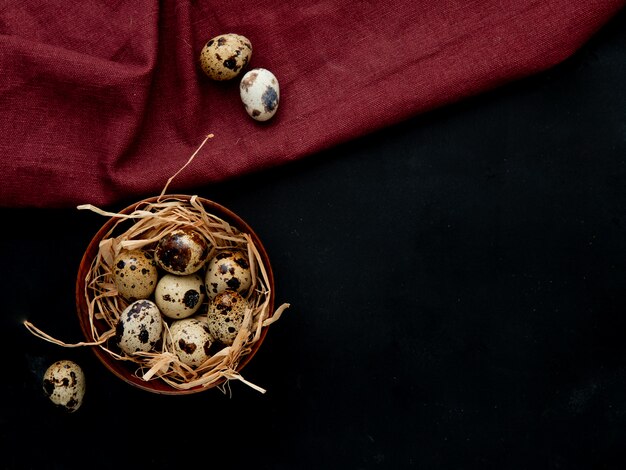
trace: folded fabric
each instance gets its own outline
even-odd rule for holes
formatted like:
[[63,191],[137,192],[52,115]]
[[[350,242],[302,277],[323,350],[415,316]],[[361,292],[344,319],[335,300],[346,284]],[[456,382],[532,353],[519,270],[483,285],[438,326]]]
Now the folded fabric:
[[[410,0],[376,2],[345,0],[287,2],[272,0],[216,2],[136,0],[68,2],[59,0],[5,0],[0,8],[0,205],[8,207],[67,207],[88,202],[102,207],[125,199],[157,195],[209,134],[215,135],[172,182],[169,191],[176,192],[292,161],[462,98],[546,69],[568,57],[626,4],[626,0]],[[251,41],[253,50],[248,68],[262,67],[272,71],[280,82],[281,100],[276,116],[263,124],[248,117],[239,97],[239,78],[226,82],[211,81],[198,66],[201,48],[212,37],[225,33],[239,33]]]

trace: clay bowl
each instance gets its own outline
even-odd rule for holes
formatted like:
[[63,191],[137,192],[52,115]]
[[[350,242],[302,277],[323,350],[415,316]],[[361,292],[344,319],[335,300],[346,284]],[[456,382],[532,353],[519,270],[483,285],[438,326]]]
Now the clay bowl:
[[[175,388],[158,378],[146,381],[136,376],[137,364],[116,359],[107,352],[98,346],[93,346],[92,349],[99,360],[111,373],[132,386],[153,393],[169,395],[182,395],[200,392],[224,384],[225,378],[208,386],[200,386],[183,390]],[[90,342],[94,341],[90,326],[87,302],[85,295],[85,279],[98,252],[100,242],[113,227],[117,219],[109,218],[91,240],[84,254],[79,266],[75,291],[78,317],[86,341]],[[200,197],[196,198],[202,204],[206,212],[222,219],[240,231],[249,234],[259,253],[267,273],[269,293],[269,316],[273,316],[274,308],[274,279],[268,255],[259,238],[250,226],[240,217],[232,211],[217,203]],[[267,333],[267,327],[263,327],[259,340],[252,344],[250,353],[241,359],[236,369],[239,373],[256,353],[260,347]],[[157,202],[158,197],[153,197],[136,202],[118,212],[122,214],[131,214],[140,204]],[[173,198],[182,199],[188,201],[192,196],[178,195],[165,195],[167,199]],[[100,326],[96,320],[96,325],[100,333],[110,328],[102,321]]]

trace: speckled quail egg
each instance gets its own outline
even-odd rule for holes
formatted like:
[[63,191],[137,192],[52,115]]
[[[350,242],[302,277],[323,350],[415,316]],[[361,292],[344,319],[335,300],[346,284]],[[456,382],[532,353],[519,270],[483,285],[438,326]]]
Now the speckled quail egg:
[[213,341],[208,326],[207,322],[197,318],[187,318],[175,321],[171,324],[170,329],[174,350],[175,353],[181,362],[192,367],[195,367],[203,363],[210,358],[210,350]]
[[242,251],[236,250],[222,250],[215,255],[208,264],[205,276],[205,287],[210,298],[228,289],[242,293],[249,289],[252,279],[249,262],[247,257]]
[[249,63],[252,53],[252,47],[250,42],[246,37],[236,34],[230,33],[217,36],[208,41],[200,53],[200,65],[205,74],[213,80],[222,81],[233,79],[239,75],[241,71]]
[[178,276],[170,274],[163,275],[157,285],[155,292],[155,302],[162,314],[170,318],[177,319],[187,318],[197,312],[205,298],[205,288],[201,277],[197,274],[193,274],[185,276]]
[[175,230],[162,237],[159,241],[155,250],[155,259],[159,266],[169,273],[179,275],[185,275],[194,273],[201,269],[205,264],[209,251],[209,242],[200,232],[187,228]]
[[56,405],[64,409],[69,412],[74,412],[79,409],[83,402],[85,391],[85,376],[80,366],[74,362],[69,360],[61,360],[54,363],[45,371],[43,379],[43,387],[45,395]]
[[236,337],[239,330],[243,322],[248,302],[238,292],[228,290],[216,295],[210,303],[207,317],[207,321],[211,335],[219,342],[226,345],[231,345]]
[[130,355],[139,351],[149,351],[154,349],[158,349],[163,329],[163,322],[161,314],[156,304],[149,300],[137,300],[129,305],[121,314],[116,327],[116,340],[121,350]]
[[280,90],[278,81],[274,74],[266,69],[260,68],[256,68],[247,72],[242,78],[240,85],[240,97],[245,109],[249,116],[258,121],[266,121],[273,117],[277,111],[280,99]]
[[118,291],[119,295],[129,300],[146,299],[151,295],[156,287],[158,279],[158,271],[152,255],[147,252],[140,250],[133,250],[129,251],[123,250],[115,257],[113,268],[113,279]]

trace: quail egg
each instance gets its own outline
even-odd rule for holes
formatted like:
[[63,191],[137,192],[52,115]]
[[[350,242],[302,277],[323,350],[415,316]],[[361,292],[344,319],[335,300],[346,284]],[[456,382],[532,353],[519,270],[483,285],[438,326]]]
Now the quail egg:
[[117,256],[114,261],[113,270],[113,279],[119,294],[123,297],[129,300],[146,299],[151,295],[156,287],[158,279],[158,271],[151,254],[140,250],[133,250],[129,251],[123,250]]
[[238,76],[250,60],[252,52],[252,47],[250,42],[246,37],[236,34],[230,33],[217,36],[208,41],[200,53],[200,65],[205,74],[211,79],[219,81],[223,81],[232,79]]
[[227,290],[216,295],[209,305],[207,320],[211,335],[222,344],[231,345],[236,337],[239,330],[243,322],[248,302],[238,292]]
[[196,274],[192,274],[185,276],[178,276],[170,274],[165,274],[158,282],[155,292],[155,302],[162,314],[169,318],[180,319],[188,317],[197,312],[205,298],[205,288],[201,277]]
[[197,318],[185,318],[185,319],[174,321],[170,327],[170,331],[172,339],[174,351],[180,361],[189,366],[195,367],[203,363],[210,358],[210,349],[212,345],[212,337],[210,334],[207,322]]
[[79,409],[83,402],[85,391],[85,376],[80,366],[76,363],[69,360],[61,360],[50,365],[44,374],[43,381],[43,387],[45,395],[56,405],[64,409],[69,412],[74,412]]
[[137,300],[128,306],[121,314],[116,327],[116,340],[121,350],[130,355],[139,351],[149,351],[157,348],[160,342],[163,329],[162,316],[156,304],[149,300]]
[[200,232],[187,228],[175,230],[162,237],[159,241],[155,251],[155,259],[159,266],[169,273],[179,275],[185,275],[194,273],[201,269],[205,263],[209,252],[209,242]]
[[205,276],[205,285],[207,293],[211,298],[220,293],[228,289],[242,293],[248,290],[251,284],[252,278],[250,269],[250,265],[246,256],[242,251],[234,250],[224,250],[217,253],[208,264]]
[[280,90],[278,81],[274,74],[266,69],[260,68],[256,68],[247,72],[243,77],[240,83],[240,97],[245,109],[249,116],[258,121],[266,121],[273,117],[277,111],[280,99]]

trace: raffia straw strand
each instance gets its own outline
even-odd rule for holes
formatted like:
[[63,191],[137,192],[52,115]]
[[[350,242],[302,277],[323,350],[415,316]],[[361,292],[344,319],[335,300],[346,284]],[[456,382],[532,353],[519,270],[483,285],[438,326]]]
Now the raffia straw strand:
[[266,390],[250,382],[243,378],[243,376],[237,372],[232,370],[224,373],[224,375],[227,379],[232,380],[238,380],[261,393],[266,393]]
[[212,134],[208,134],[207,136],[201,144],[191,156],[188,160],[173,176],[169,178],[160,195],[159,199],[164,196],[168,187],[172,180],[190,164],[198,153],[209,139],[215,136]]
[[98,341],[90,342],[66,343],[51,336],[41,330],[35,326],[29,321],[25,320],[23,323],[26,328],[33,334],[41,339],[60,346],[67,347],[97,346],[103,343],[116,333],[113,329],[109,331],[101,337]]
[[279,320],[282,314],[286,309],[290,307],[290,303],[283,303],[274,313],[270,318],[266,319],[262,322],[262,327],[266,327],[272,324],[278,320]]

